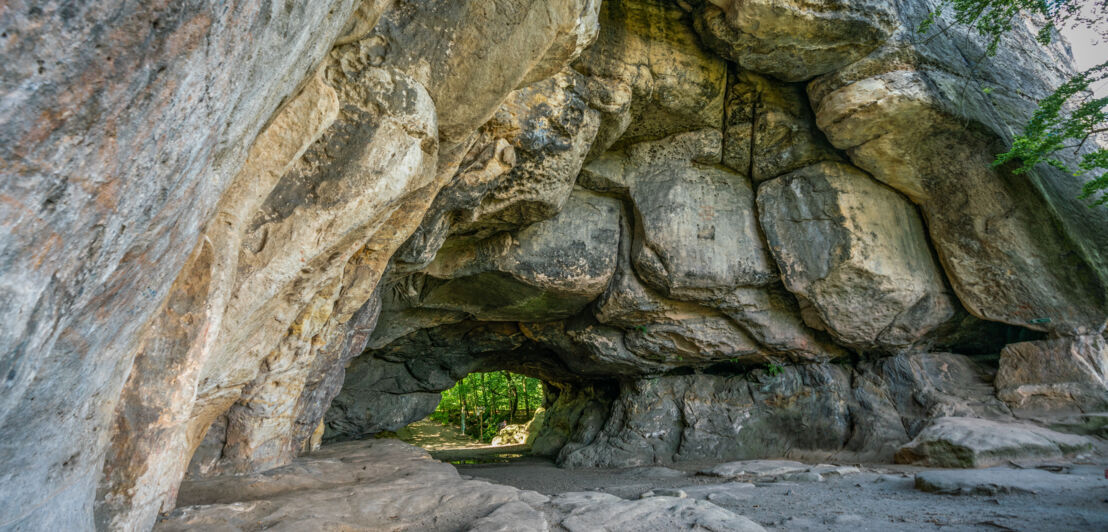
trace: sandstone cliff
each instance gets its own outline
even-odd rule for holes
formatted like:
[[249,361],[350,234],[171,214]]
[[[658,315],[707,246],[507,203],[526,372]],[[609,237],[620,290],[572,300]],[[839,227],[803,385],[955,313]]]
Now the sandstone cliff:
[[440,392],[470,371],[509,369],[541,377],[551,385],[551,406],[535,448],[569,466],[625,466],[686,460],[820,455],[934,461],[931,441],[954,442],[967,419],[1081,425],[1108,406],[1108,212],[1075,201],[1081,179],[1047,167],[1019,175],[989,165],[1041,98],[1068,75],[1065,45],[1040,46],[1029,30],[1014,31],[993,59],[976,33],[954,26],[939,39],[924,39],[914,30],[935,5],[933,0],[515,0],[511,1],[335,0],[308,2],[107,2],[80,6],[19,1],[0,9],[0,110],[0,316],[0,530],[148,530],[159,512],[171,510],[182,478],[269,470],[328,441],[394,430],[433,411]]

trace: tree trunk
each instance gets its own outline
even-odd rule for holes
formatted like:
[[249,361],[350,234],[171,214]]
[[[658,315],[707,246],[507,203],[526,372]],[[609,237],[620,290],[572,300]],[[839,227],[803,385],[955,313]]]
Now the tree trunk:
[[485,409],[481,412],[480,431],[478,439],[483,442],[486,426],[490,412],[489,403],[489,397],[487,385],[486,374],[481,372],[481,379],[482,401]]
[[531,410],[529,400],[530,395],[528,385],[530,380],[525,377],[523,380],[524,384],[524,393],[525,417],[530,420],[531,414]]
[[518,391],[510,373],[505,370],[504,375],[507,383],[509,398],[509,417],[508,415],[509,422],[514,423],[516,420],[516,416],[518,408]]
[[465,384],[464,379],[460,382],[461,386],[459,392],[460,400],[461,422],[461,430],[463,434],[465,434],[466,424],[466,407]]

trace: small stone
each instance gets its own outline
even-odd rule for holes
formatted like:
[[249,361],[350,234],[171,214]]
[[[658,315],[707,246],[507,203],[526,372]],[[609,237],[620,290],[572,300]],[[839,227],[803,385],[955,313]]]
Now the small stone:
[[800,462],[784,460],[748,460],[723,463],[701,473],[709,475],[734,478],[750,476],[759,479],[770,479],[776,477],[781,477],[788,474],[803,472],[807,470],[808,466]]
[[1079,489],[1083,486],[1095,487],[1097,480],[1090,477],[1052,473],[1036,469],[1023,470],[1004,468],[994,468],[978,470],[936,470],[917,473],[915,477],[915,488],[927,492],[954,495],[991,495],[1021,493],[1033,494],[1044,491]]
[[784,480],[802,482],[823,482],[824,478],[818,473],[807,471],[806,472],[794,473],[784,475],[780,478]]
[[681,498],[687,498],[687,493],[681,489],[662,488],[660,489],[653,490],[653,494],[656,496],[661,496]]
[[861,472],[860,468],[853,466],[838,466],[834,465],[820,464],[809,469],[810,472],[818,473],[820,475],[824,478],[839,477],[851,474],[856,474]]

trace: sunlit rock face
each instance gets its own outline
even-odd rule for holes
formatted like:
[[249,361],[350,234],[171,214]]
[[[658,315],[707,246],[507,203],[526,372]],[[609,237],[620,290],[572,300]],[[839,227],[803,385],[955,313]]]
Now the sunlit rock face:
[[1034,107],[1068,73],[1065,49],[1034,43],[1031,31],[1012,31],[995,57],[970,66],[986,43],[956,24],[940,39],[919,39],[915,31],[935,1],[515,0],[510,1],[334,0],[322,2],[38,6],[18,2],[0,12],[5,68],[0,93],[0,312],[7,326],[0,333],[0,527],[18,530],[144,530],[173,506],[181,478],[253,473],[287,464],[324,440],[353,439],[400,427],[433,411],[439,393],[470,371],[513,369],[550,383],[548,419],[533,448],[568,465],[590,466],[809,455],[932,461],[931,450],[972,438],[975,418],[1001,424],[1097,413],[1106,405],[1104,330],[1108,303],[1108,214],[1076,201],[1080,179],[1045,167],[1020,176],[989,164]]
[[861,348],[891,350],[912,344],[953,316],[955,304],[943,282],[939,268],[930,251],[919,215],[907,200],[855,168],[841,163],[820,163],[777,178],[760,186],[759,207],[763,229],[782,271],[785,287],[810,303],[821,324],[843,344]]
[[863,57],[886,41],[897,27],[896,9],[892,3],[879,0],[709,0],[696,2],[696,27],[710,48],[745,69],[771,75],[783,81],[803,81],[841,68]]
[[[139,350],[164,352],[166,360],[142,367],[193,382],[183,395],[169,393],[164,402],[188,419],[196,365],[187,353],[208,341],[206,298],[218,283],[209,270],[219,250],[201,239],[261,130],[323,60],[354,10],[358,0],[328,0],[277,7],[255,2],[126,3],[110,1],[68,5],[8,2],[0,15],[0,48],[6,61],[0,98],[0,190],[4,199],[0,212],[0,312],[6,325],[0,335],[0,436],[4,476],[0,493],[0,526],[42,530],[76,530],[92,528],[92,506],[123,385]],[[137,414],[137,429],[157,431],[157,415]],[[163,340],[145,340],[152,329],[162,330]]]

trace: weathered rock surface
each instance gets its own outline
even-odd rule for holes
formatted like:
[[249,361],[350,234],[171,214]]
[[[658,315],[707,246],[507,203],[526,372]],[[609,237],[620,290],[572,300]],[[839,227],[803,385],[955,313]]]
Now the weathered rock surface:
[[981,419],[958,417],[943,417],[935,420],[912,441],[897,452],[896,462],[939,467],[977,468],[1002,464],[1012,460],[1036,459],[1041,460],[1058,459],[1078,453],[1093,451],[1093,440],[1086,437],[1060,433],[1031,424],[1003,423]]
[[634,210],[635,239],[632,254],[636,272],[646,283],[670,297],[683,300],[709,300],[740,286],[765,285],[776,277],[776,271],[758,231],[754,207],[754,195],[748,180],[711,163],[719,160],[721,136],[718,130],[708,129],[671,136],[662,141],[638,143],[626,149],[626,155],[611,154],[594,161],[585,171],[585,181],[598,190],[623,191],[630,197]]
[[847,353],[830,339],[826,333],[812,328],[805,324],[800,305],[794,296],[779,283],[764,287],[741,287],[726,295],[718,305],[721,311],[738,325],[749,335],[768,350],[778,353],[795,362],[843,358]]
[[941,274],[929,250],[922,223],[908,201],[851,166],[839,163],[821,163],[770,181],[759,188],[758,208],[765,235],[780,267],[786,287],[813,306],[819,323],[844,344],[869,349],[893,349],[910,345],[954,315],[955,305],[945,288]]
[[[351,33],[339,40],[317,78],[271,122],[220,206],[218,223],[211,223],[203,238],[215,253],[210,296],[193,304],[209,312],[199,329],[211,331],[184,350],[152,351],[150,365],[163,371],[133,373],[128,392],[141,407],[121,405],[116,440],[123,443],[105,466],[107,480],[101,485],[103,523],[142,528],[159,509],[171,507],[175,487],[192,453],[216,418],[224,419],[223,442],[208,440],[223,456],[208,471],[248,471],[287,462],[315,432],[326,403],[337,393],[338,379],[313,379],[316,358],[343,359],[332,355],[359,326],[350,320],[369,300],[393,253],[418,226],[439,189],[455,174],[469,146],[442,130],[434,98],[459,76],[467,78],[473,100],[448,108],[449,127],[491,113],[534,68],[561,70],[545,59],[552,43],[572,33],[587,41],[596,5],[550,11],[545,5],[516,5],[490,16],[466,5],[432,7],[415,2],[389,8],[381,25],[370,22],[387,5],[367,4],[351,23]],[[495,39],[475,39],[472,17],[512,24],[515,32],[498,32]],[[498,50],[500,60],[513,59],[514,70],[488,69],[489,50]],[[163,402],[152,401],[146,390],[167,387]],[[165,423],[168,431],[149,431],[147,423]],[[564,52],[563,65],[577,53],[576,46]],[[451,39],[429,38],[450,28]],[[150,345],[166,345],[158,330]],[[308,395],[325,404],[301,404]],[[422,46],[432,41],[449,45],[444,48]],[[520,45],[503,49],[501,38]],[[425,70],[428,64],[437,65],[432,76]],[[416,47],[424,54],[414,62]],[[440,137],[448,139],[440,153]]]
[[559,524],[570,532],[604,531],[613,532],[626,530],[631,531],[677,530],[686,529],[720,532],[728,531],[755,532],[764,530],[759,524],[708,502],[681,498],[661,496],[634,501],[625,500],[610,494],[588,492],[562,494],[550,500],[552,506],[568,515],[560,520]]
[[543,321],[568,317],[577,313],[605,289],[615,269],[618,248],[620,205],[613,200],[584,190],[571,195],[563,209],[554,218],[530,225],[514,234],[500,233],[483,240],[460,238],[447,242],[425,271],[426,276],[415,306],[444,310],[461,311],[480,320]]
[[540,494],[485,482],[462,480],[452,466],[431,459],[426,452],[395,440],[369,440],[335,445],[286,466],[257,474],[185,482],[180,498],[180,507],[156,525],[155,530],[194,530],[207,527],[233,527],[238,530],[280,529],[284,530],[329,527],[359,530],[456,530],[474,522],[506,504],[517,502],[543,504],[548,498]]
[[[6,59],[0,99],[5,110],[0,121],[0,181],[2,237],[0,241],[0,313],[6,325],[0,335],[0,365],[4,380],[0,403],[0,436],[4,477],[0,491],[0,526],[58,529],[91,529],[91,505],[109,439],[112,414],[145,330],[169,298],[181,301],[182,270],[211,258],[206,250],[193,253],[198,237],[246,156],[251,141],[325,54],[356,6],[353,0],[299,3],[274,11],[260,4],[224,5],[102,2],[62,7],[25,2],[9,3],[0,15],[0,49]],[[197,330],[186,325],[176,330],[182,341],[164,345],[180,359]]]
[[722,163],[732,169],[745,175],[756,185],[762,182],[822,161],[832,161],[841,159],[817,128],[803,85],[781,83],[747,70],[730,75],[724,132]]
[[662,0],[607,0],[602,3],[599,17],[601,29],[593,46],[589,47],[574,64],[575,69],[595,80],[597,101],[604,104],[605,115],[594,151],[598,155],[617,142],[623,144],[662,138],[678,132],[721,127],[727,79],[727,67],[725,61],[701,48],[699,37],[677,4]]
[[[635,465],[685,460],[826,457],[907,460],[977,466],[1001,459],[1066,455],[1091,442],[1032,424],[1103,435],[1108,353],[1103,337],[1108,307],[1108,212],[1074,200],[1081,179],[1046,167],[1018,175],[989,165],[1040,98],[1069,74],[1064,48],[1038,45],[1023,27],[1007,33],[997,56],[980,62],[986,43],[969,28],[951,24],[941,38],[919,39],[915,28],[936,7],[933,1],[604,0],[538,1],[331,0],[327,2],[44,5],[17,2],[0,10],[5,69],[0,76],[0,318],[0,528],[20,530],[148,529],[158,514],[173,508],[181,479],[238,473],[273,488],[253,472],[283,465],[327,440],[354,438],[400,427],[432,411],[441,392],[470,371],[513,370],[540,377],[549,385],[547,421],[534,435],[534,450],[572,465]],[[460,528],[747,527],[712,506],[664,497],[634,502],[569,497],[558,506],[483,487],[472,494],[481,512],[403,526]],[[199,524],[249,516],[276,528],[302,526],[317,509],[289,513],[306,493],[341,526],[387,525],[388,506],[339,507],[339,490],[314,489],[194,511]],[[815,469],[797,472],[794,481],[823,479]],[[355,474],[343,488],[374,490]]]
[[771,479],[795,473],[807,471],[808,466],[800,462],[785,460],[748,460],[722,463],[702,473],[706,474],[730,478],[748,478],[760,480]]
[[1068,335],[1103,331],[1108,303],[1107,237],[1093,228],[1108,225],[1108,211],[1086,208],[1075,198],[1080,181],[1048,167],[1018,175],[990,165],[994,153],[1004,152],[1003,143],[1019,130],[1038,99],[1044,97],[1069,71],[1066,52],[1055,46],[1034,45],[1030,34],[1020,31],[1006,35],[996,58],[970,63],[963,58],[982,57],[987,43],[973,32],[955,31],[940,39],[917,40],[912,33],[929,12],[925,2],[897,2],[900,30],[888,46],[845,68],[815,80],[807,86],[819,126],[835,147],[845,150],[854,164],[904,194],[921,208],[933,244],[954,289],[965,308],[978,317]]
[[708,45],[723,56],[735,61],[745,69],[772,75],[784,81],[803,81],[844,66],[863,57],[884,42],[896,28],[895,7],[888,2],[873,0],[778,2],[770,0],[706,0],[697,11],[697,27]]
[[1087,413],[1108,410],[1108,341],[1098,335],[1009,344],[1002,351],[996,379],[997,396],[1015,409],[1032,411],[1039,410],[1076,409]]
[[264,473],[186,482],[181,491],[181,507],[159,521],[154,530],[166,531],[229,527],[238,530],[293,530],[327,528],[373,531],[396,530],[473,530],[478,531],[547,530],[556,525],[572,531],[621,530],[704,529],[714,531],[762,531],[762,526],[708,502],[662,497],[632,501],[601,493],[568,493],[552,498],[537,493],[476,480],[463,480],[452,466],[431,459],[427,452],[395,440],[384,439],[334,445],[282,467]]
[[[262,467],[292,458],[284,442],[271,442],[277,434],[291,435],[295,405],[314,354],[321,347],[328,328],[343,324],[369,297],[378,277],[372,273],[344,275],[364,260],[363,247],[399,245],[392,228],[381,230],[390,220],[401,228],[419,220],[399,221],[393,215],[398,208],[420,213],[421,191],[433,181],[437,159],[435,109],[424,88],[397,70],[372,67],[345,69],[339,65],[351,50],[335,51],[324,72],[329,84],[319,91],[337,101],[337,112],[315,136],[297,137],[311,143],[300,153],[254,152],[258,160],[248,160],[243,175],[235,194],[224,198],[223,222],[210,227],[207,241],[215,243],[215,285],[209,292],[210,301],[194,301],[196,307],[227,305],[207,313],[201,326],[219,333],[220,345],[195,345],[189,357],[177,362],[187,371],[143,372],[133,374],[120,407],[116,439],[137,447],[126,450],[121,445],[107,463],[103,513],[118,527],[132,519],[151,520],[160,505],[172,504],[173,488],[208,425],[237,401],[227,426],[225,455],[231,468],[249,468],[254,458]],[[168,431],[135,433],[137,416],[167,417]],[[169,380],[166,402],[153,401],[147,390],[165,386],[159,379]],[[170,353],[155,351],[138,355],[156,367]],[[279,155],[299,157],[275,167],[269,158]],[[189,407],[172,399],[180,393],[193,393]],[[335,300],[346,295],[347,312]],[[145,490],[131,490],[131,484],[146,484]],[[269,371],[258,375],[262,360]],[[283,128],[272,135],[280,143]],[[162,330],[150,343],[157,347]],[[273,448],[254,452],[265,443]],[[379,232],[382,242],[369,238]]]
[[[786,460],[746,460],[720,464],[707,470],[702,471],[701,474],[747,481],[743,483],[736,483],[740,489],[743,485],[754,487],[750,482],[794,481],[817,482],[822,482],[827,479],[860,473],[860,469],[853,466],[840,466],[825,464],[810,465],[798,462]],[[715,492],[715,490],[706,489],[701,491]]]
[[1046,491],[1063,491],[1087,489],[1096,489],[1101,483],[1090,477],[1051,472],[1039,469],[988,468],[981,470],[953,470],[920,472],[915,475],[915,487],[922,491],[950,495],[1034,494]]
[[[1012,421],[1007,407],[995,397],[986,371],[964,356],[938,353],[897,356],[851,370],[828,364],[789,365],[774,371],[756,370],[744,376],[690,375],[641,379],[622,385],[610,416],[602,426],[580,425],[558,456],[563,465],[625,467],[688,460],[740,460],[791,457],[811,459],[854,458],[888,460],[899,450],[935,419],[961,419],[970,427],[979,422],[983,428],[997,425],[987,419]],[[1031,425],[1011,425],[1043,431],[1073,445],[1066,452],[1089,442],[1082,437],[1058,433]]]
[[836,375],[842,370],[835,366],[813,366],[788,367],[775,378],[763,372],[750,379],[701,375],[640,380],[623,386],[607,424],[581,448],[565,447],[559,458],[566,466],[623,467],[672,462],[676,460],[756,458],[785,455],[790,447],[797,449],[839,449],[851,434],[845,398],[849,393],[846,375]]
[[577,0],[552,4],[537,0],[527,0],[494,6],[476,2],[435,3],[418,0],[397,0],[397,6],[387,12],[376,29],[377,35],[363,45],[375,55],[384,55],[389,62],[410,73],[427,88],[436,102],[441,102],[440,133],[447,144],[461,142],[489,119],[512,90],[554,75],[577,56],[594,39],[597,32],[597,14],[601,3],[594,0]]
[[489,236],[499,231],[509,231],[552,217],[560,211],[569,197],[577,174],[599,127],[599,112],[589,107],[580,94],[584,77],[567,69],[552,78],[532,84],[512,92],[480,130],[453,180],[440,191],[420,226],[393,258],[396,270],[411,271],[426,267],[449,236],[456,233]]
[[946,353],[929,353],[893,357],[882,361],[880,365],[880,373],[887,383],[888,390],[887,395],[905,420],[905,428],[910,436],[917,434],[931,417],[1006,418],[1010,415],[1008,408],[994,396],[995,390],[991,382],[994,377],[987,365],[980,364],[965,356]]

